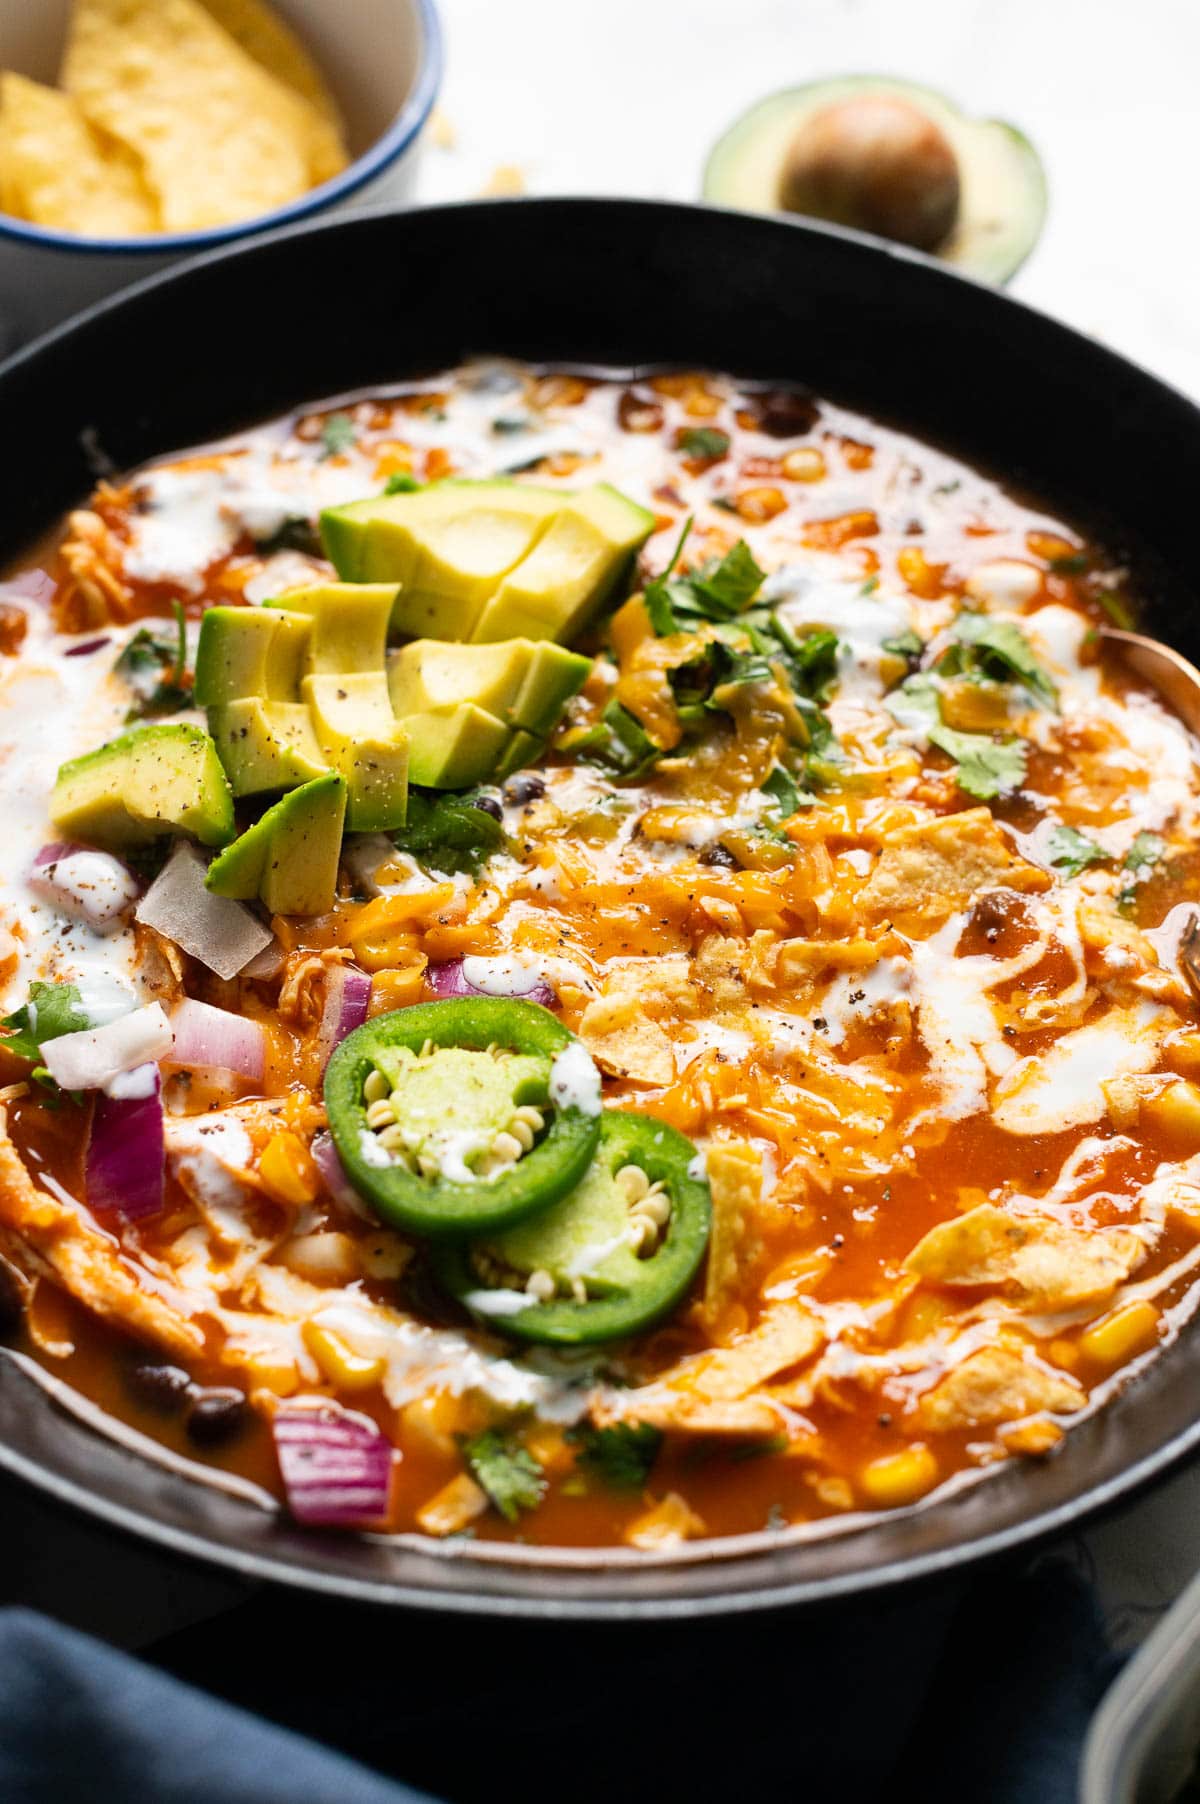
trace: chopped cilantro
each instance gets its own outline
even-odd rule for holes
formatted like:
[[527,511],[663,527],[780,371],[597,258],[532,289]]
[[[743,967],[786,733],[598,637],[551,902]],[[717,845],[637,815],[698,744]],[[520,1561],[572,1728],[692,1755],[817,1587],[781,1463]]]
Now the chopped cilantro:
[[27,1003],[0,1021],[0,1029],[6,1030],[0,1043],[11,1054],[34,1064],[33,1078],[47,1085],[53,1084],[48,1071],[39,1061],[42,1043],[66,1034],[87,1029],[91,1024],[89,1017],[83,1012],[80,992],[74,983],[31,982]]
[[661,755],[661,750],[649,736],[634,715],[614,698],[607,704],[599,721],[591,727],[569,731],[561,740],[561,749],[573,754],[585,762],[598,765],[626,778],[635,778],[647,772]]
[[891,655],[907,659],[919,658],[924,649],[924,642],[914,630],[909,629],[903,633],[882,641],[881,649]]
[[691,516],[686,521],[665,572],[645,586],[643,600],[655,631],[660,637],[681,630],[694,630],[697,620],[724,621],[735,619],[748,606],[766,578],[744,541],[739,540],[721,560],[711,560],[686,577],[673,575],[693,524]]
[[343,453],[357,442],[357,430],[354,422],[350,415],[344,412],[334,412],[324,421],[321,434],[322,459]]
[[515,1522],[522,1511],[535,1509],[540,1502],[545,1486],[542,1467],[529,1451],[513,1439],[495,1430],[489,1430],[465,1442],[463,1451],[473,1476],[488,1496],[494,1506],[509,1523]]
[[1104,848],[1069,825],[1059,825],[1055,827],[1048,840],[1049,863],[1063,870],[1069,878],[1076,876],[1091,865],[1106,860],[1109,856]]
[[520,416],[500,416],[493,419],[491,426],[492,433],[498,435],[510,435],[519,433],[529,430],[532,424],[528,417]]
[[256,539],[256,548],[260,554],[267,556],[289,550],[316,557],[322,556],[322,546],[319,534],[312,520],[306,516],[298,515],[287,518],[275,532],[262,539]]
[[396,472],[388,477],[383,493],[386,496],[419,490],[423,485],[409,472]]
[[878,575],[872,575],[863,582],[858,593],[864,597],[869,597],[877,591],[880,585],[880,579]]
[[957,617],[952,630],[957,644],[939,661],[939,669],[947,673],[976,674],[995,681],[1016,680],[1034,697],[1048,707],[1057,708],[1057,692],[1052,680],[1038,660],[1025,635],[1012,621],[976,612],[963,612]]
[[639,1490],[644,1486],[663,1442],[661,1431],[647,1423],[621,1422],[605,1428],[583,1425],[571,1431],[568,1438],[578,1447],[577,1464],[613,1489]]
[[788,819],[803,807],[810,804],[812,799],[798,786],[790,772],[778,764],[761,784],[761,790],[776,802],[781,819]]
[[1018,788],[1024,779],[1027,755],[1026,742],[1014,737],[997,739],[985,734],[954,730],[941,723],[939,692],[935,680],[927,673],[919,673],[906,679],[885,701],[889,709],[904,725],[921,727],[930,743],[947,754],[957,765],[956,778],[961,789],[980,800],[989,800]]
[[1073,575],[1085,572],[1089,564],[1088,554],[1082,550],[1065,555],[1051,558],[1049,562],[1049,569],[1056,574]]
[[1098,604],[1114,626],[1121,630],[1128,631],[1137,630],[1137,618],[1133,606],[1116,590],[1100,592],[1095,598]]
[[177,600],[172,604],[177,629],[170,638],[156,636],[149,628],[142,628],[130,639],[116,661],[114,669],[129,685],[135,698],[125,717],[127,722],[151,716],[177,712],[192,705],[193,691],[187,664],[187,639],[186,616],[182,603]]
[[411,854],[421,865],[450,875],[461,871],[476,877],[485,860],[506,843],[503,827],[490,813],[475,805],[476,792],[451,792],[423,791],[415,787],[409,789],[406,825],[391,835],[397,849]]
[[1146,831],[1139,831],[1132,843],[1123,863],[1123,868],[1139,876],[1164,858],[1166,850],[1165,842],[1156,834]]
[[687,458],[716,461],[725,456],[730,446],[730,437],[724,431],[711,427],[683,428],[677,436],[677,447]]

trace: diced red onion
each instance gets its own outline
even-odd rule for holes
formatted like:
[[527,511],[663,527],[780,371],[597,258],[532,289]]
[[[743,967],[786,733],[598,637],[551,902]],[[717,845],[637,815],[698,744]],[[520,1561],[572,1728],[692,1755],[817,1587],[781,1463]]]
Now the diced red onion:
[[348,1178],[330,1134],[323,1131],[315,1136],[311,1144],[311,1152],[326,1187],[335,1201],[352,1213],[365,1219],[373,1219],[369,1210]]
[[273,942],[270,930],[240,901],[214,894],[205,887],[207,861],[202,852],[185,841],[180,843],[136,909],[136,919],[168,939],[223,978],[230,979]]
[[45,572],[39,569],[33,569],[19,573],[0,584],[0,601],[9,599],[46,605],[51,601],[57,591],[57,583]]
[[523,969],[516,965],[503,988],[484,988],[469,982],[464,971],[464,959],[429,965],[427,978],[439,1000],[488,995],[512,996],[549,1007],[556,1001],[554,992],[533,967]]
[[91,655],[110,643],[110,635],[102,635],[66,648],[63,653],[63,657],[79,657]]
[[379,1524],[388,1516],[393,1466],[393,1448],[373,1419],[328,1403],[318,1407],[285,1404],[276,1409],[272,1422],[274,1442],[289,1507],[296,1521],[306,1526],[355,1528]]
[[186,997],[176,1007],[170,1019],[175,1041],[169,1060],[175,1066],[193,1068],[214,1068],[233,1071],[252,1081],[260,1081],[264,1076],[266,1046],[264,1029],[259,1022]]
[[341,965],[330,969],[327,980],[324,1006],[318,1036],[318,1046],[322,1071],[336,1046],[351,1032],[366,1020],[371,988],[371,977],[354,965]]
[[97,1213],[117,1212],[127,1220],[141,1220],[160,1213],[163,1206],[165,1151],[161,1077],[157,1065],[145,1064],[113,1081],[109,1094],[102,1093],[96,1098],[85,1167],[87,1204]]
[[138,885],[129,869],[111,854],[74,844],[55,842],[42,847],[35,858],[29,882],[30,890],[71,919],[85,923],[99,933],[111,932],[138,895]]
[[109,1089],[120,1077],[147,1063],[156,1063],[171,1051],[172,1028],[159,1002],[128,1011],[103,1025],[66,1034],[42,1043],[41,1058],[55,1081],[65,1090]]

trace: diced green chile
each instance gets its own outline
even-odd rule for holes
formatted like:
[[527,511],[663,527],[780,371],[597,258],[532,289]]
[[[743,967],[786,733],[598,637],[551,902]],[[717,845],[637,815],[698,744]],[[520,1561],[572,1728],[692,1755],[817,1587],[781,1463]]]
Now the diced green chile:
[[[644,1328],[667,1313],[687,1291],[704,1255],[711,1225],[711,1200],[707,1184],[691,1174],[697,1150],[685,1136],[657,1119],[612,1109],[604,1113],[596,1156],[580,1185],[551,1208],[499,1235],[436,1247],[434,1266],[441,1283],[479,1318],[507,1336],[536,1342],[575,1345],[613,1340]],[[639,1168],[670,1202],[670,1214],[654,1250],[639,1258],[626,1231],[638,1204],[615,1179],[628,1166]],[[554,1278],[559,1294],[544,1301],[518,1301],[518,1285],[539,1271]],[[582,1278],[587,1300],[579,1300],[570,1290]],[[487,1307],[487,1292],[495,1292],[500,1308]]]
[[[579,1182],[589,1165],[600,1134],[599,1100],[591,1110],[586,1096],[551,1100],[551,1074],[555,1058],[580,1043],[544,1007],[526,1001],[481,997],[424,1003],[372,1019],[346,1037],[329,1060],[324,1088],[329,1130],[351,1184],[383,1220],[405,1231],[430,1236],[468,1235],[503,1228],[552,1205]],[[386,1081],[371,1086],[400,1096],[398,1125],[428,1151],[428,1175],[415,1168],[411,1154],[389,1152],[368,1120],[367,1082],[378,1071]],[[542,1117],[531,1147],[495,1176],[474,1175],[467,1159],[488,1160],[484,1145],[524,1109]]]

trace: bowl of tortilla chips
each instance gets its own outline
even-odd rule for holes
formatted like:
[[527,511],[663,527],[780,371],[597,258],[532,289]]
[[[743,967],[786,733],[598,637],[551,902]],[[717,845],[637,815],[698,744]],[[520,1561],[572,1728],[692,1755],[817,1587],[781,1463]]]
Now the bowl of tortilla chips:
[[440,32],[431,0],[180,0],[0,0],[0,349],[44,328],[118,287],[205,248],[322,212],[408,198],[422,130],[432,107],[440,74]]

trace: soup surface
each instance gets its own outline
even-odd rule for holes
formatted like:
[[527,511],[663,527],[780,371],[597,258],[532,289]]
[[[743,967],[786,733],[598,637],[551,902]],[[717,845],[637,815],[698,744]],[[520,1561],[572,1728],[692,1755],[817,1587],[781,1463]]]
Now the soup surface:
[[[134,1215],[95,1176],[103,1114],[130,1089],[57,1085],[18,1038],[1,1052],[0,1202],[11,1352],[197,1471],[297,1505],[280,1421],[349,1424],[389,1465],[385,1530],[644,1549],[901,1507],[1002,1460],[1048,1457],[1074,1421],[1181,1328],[1200,1293],[1200,1040],[1187,966],[1200,772],[1185,728],[1108,654],[1097,630],[1132,606],[1128,575],[1076,532],[942,453],[801,393],[692,372],[621,380],[487,362],[385,394],[334,402],[102,485],[2,595],[0,714],[5,803],[0,1002],[14,1032],[35,1035],[53,983],[69,1035],[160,1004],[175,1034],[139,1068],[161,1087],[166,1179],[160,1205]],[[607,482],[655,516],[635,564],[571,645],[594,661],[545,748],[503,780],[470,787],[452,827],[434,788],[403,832],[347,834],[334,904],[315,916],[247,907],[267,945],[228,977],[135,915],[170,839],[116,861],[52,845],[49,805],[58,767],[144,721],[204,724],[190,688],[200,617],[330,582],[317,514],[382,491],[499,474],[544,493]],[[368,1025],[448,992],[543,1000],[584,1049],[579,1094],[600,1074],[603,1109],[667,1124],[693,1143],[689,1183],[712,1196],[707,1252],[686,1292],[639,1333],[539,1347],[515,1331],[546,1277],[494,1243],[470,1253],[465,1308],[425,1239],[380,1215],[331,1158],[322,1077],[346,972],[369,975]],[[635,1161],[626,1179],[629,1244],[649,1272],[673,1225]],[[595,1300],[602,1252],[548,1280],[552,1298]],[[184,1000],[222,1012],[227,1036],[184,1053]],[[261,1076],[239,1071],[228,1022],[256,1036]]]

